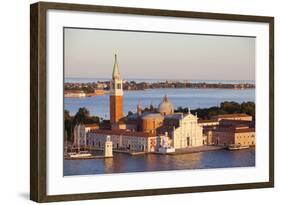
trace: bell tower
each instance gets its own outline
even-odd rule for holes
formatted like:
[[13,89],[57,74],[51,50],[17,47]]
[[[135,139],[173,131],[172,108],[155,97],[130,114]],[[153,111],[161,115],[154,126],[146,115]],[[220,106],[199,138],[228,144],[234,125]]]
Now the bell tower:
[[122,117],[123,119],[123,88],[122,81],[121,77],[117,60],[117,56],[115,53],[115,58],[112,75],[112,79],[110,83],[110,120],[111,124],[117,123]]

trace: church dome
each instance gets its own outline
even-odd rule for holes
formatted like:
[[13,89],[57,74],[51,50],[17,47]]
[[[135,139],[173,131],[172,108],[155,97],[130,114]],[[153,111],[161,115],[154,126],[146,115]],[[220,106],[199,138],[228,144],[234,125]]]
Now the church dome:
[[160,114],[165,115],[173,114],[174,113],[174,109],[172,104],[169,101],[167,96],[166,95],[163,97],[163,101],[159,104],[158,108],[158,112],[160,112]]

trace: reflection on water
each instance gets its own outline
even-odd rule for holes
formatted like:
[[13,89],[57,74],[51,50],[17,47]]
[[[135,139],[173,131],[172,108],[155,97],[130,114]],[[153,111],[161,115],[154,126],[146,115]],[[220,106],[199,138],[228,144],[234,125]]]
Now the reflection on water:
[[114,162],[113,158],[108,158],[104,159],[104,165],[105,169],[104,172],[106,173],[110,173],[114,166]]
[[159,155],[153,154],[134,156],[126,155],[128,154],[114,153],[114,158],[101,159],[79,160],[64,160],[64,176],[77,175],[89,175],[93,174],[116,173],[136,172],[155,171],[175,170],[194,169],[215,168],[244,167],[255,166],[255,149],[249,150],[231,151],[221,150],[180,155]]

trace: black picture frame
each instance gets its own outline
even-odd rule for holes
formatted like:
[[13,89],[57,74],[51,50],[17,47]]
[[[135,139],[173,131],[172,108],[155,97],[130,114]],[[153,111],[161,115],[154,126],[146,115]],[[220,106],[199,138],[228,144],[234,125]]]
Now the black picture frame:
[[[227,14],[198,12],[167,10],[104,6],[74,4],[40,2],[30,5],[30,199],[37,202],[51,202],[56,201],[79,200],[108,198],[141,196],[200,192],[246,189],[274,187],[274,17]],[[46,60],[46,14],[49,9],[56,10],[111,13],[145,15],[164,17],[176,17],[187,18],[210,19],[251,22],[260,22],[269,24],[269,111],[269,154],[269,181],[265,182],[203,186],[154,189],[138,190],[122,191],[95,193],[60,195],[47,195],[46,189],[47,187],[47,177],[46,142],[47,122],[46,118],[47,114],[47,100]]]

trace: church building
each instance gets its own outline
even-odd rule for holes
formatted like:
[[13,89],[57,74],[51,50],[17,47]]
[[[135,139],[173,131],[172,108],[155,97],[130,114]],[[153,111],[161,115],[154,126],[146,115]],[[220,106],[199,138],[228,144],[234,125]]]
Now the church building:
[[129,116],[124,116],[123,103],[123,87],[122,80],[117,60],[117,56],[115,55],[112,77],[110,84],[110,125],[111,129],[95,129],[87,133],[88,139],[88,146],[103,147],[109,135],[112,142],[112,147],[115,149],[125,149],[131,151],[153,152],[165,148],[170,149],[179,149],[198,146],[203,146],[203,132],[202,128],[198,123],[198,118],[190,112],[188,114],[178,113],[174,112],[174,107],[166,95],[163,97],[163,101],[159,104],[158,109],[143,112],[140,101],[136,108],[136,113]]

